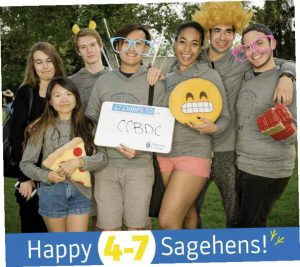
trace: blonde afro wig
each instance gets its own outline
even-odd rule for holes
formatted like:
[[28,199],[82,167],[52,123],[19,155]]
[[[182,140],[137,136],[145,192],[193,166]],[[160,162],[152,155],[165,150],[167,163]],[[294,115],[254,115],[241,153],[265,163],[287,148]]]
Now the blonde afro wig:
[[199,5],[200,10],[195,12],[192,19],[197,22],[203,27],[206,32],[213,27],[217,25],[232,25],[236,33],[241,33],[248,25],[253,15],[252,11],[244,9],[244,8],[241,2],[205,2]]

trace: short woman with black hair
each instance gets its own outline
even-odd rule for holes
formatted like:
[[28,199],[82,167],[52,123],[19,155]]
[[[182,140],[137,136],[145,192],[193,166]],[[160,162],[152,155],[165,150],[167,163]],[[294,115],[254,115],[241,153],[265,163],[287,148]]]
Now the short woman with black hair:
[[[93,143],[95,129],[95,125],[93,121],[85,116],[78,90],[74,84],[70,79],[63,77],[57,77],[50,82],[47,89],[46,98],[46,106],[42,116],[32,123],[26,128],[25,139],[25,148],[20,166],[23,173],[34,180],[41,182],[38,191],[40,199],[39,202],[39,213],[43,218],[49,232],[68,232],[87,231],[88,227],[89,215],[91,211],[91,193],[88,188],[78,183],[74,182],[68,178],[77,167],[83,170],[94,171],[99,170],[105,166],[107,162],[106,154],[97,147]],[[56,171],[52,171],[42,166],[36,166],[41,152],[44,160],[52,153],[75,137],[81,137],[84,143],[87,156],[65,161],[60,164],[60,168]]]

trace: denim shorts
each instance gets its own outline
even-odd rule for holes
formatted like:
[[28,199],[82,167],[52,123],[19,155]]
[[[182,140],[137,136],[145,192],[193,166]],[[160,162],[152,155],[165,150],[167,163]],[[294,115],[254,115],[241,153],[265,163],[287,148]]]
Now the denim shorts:
[[80,193],[71,183],[67,182],[52,184],[54,183],[41,183],[38,190],[39,198],[39,214],[45,217],[56,218],[65,217],[69,215],[89,214],[91,211],[91,201]]

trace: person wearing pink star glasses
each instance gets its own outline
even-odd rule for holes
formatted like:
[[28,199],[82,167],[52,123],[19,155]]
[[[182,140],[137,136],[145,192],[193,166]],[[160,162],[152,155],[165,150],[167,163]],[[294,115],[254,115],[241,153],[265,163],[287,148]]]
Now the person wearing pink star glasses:
[[233,50],[233,54],[238,61],[248,60],[252,67],[245,75],[238,95],[236,108],[237,114],[237,141],[236,145],[237,161],[237,190],[240,216],[239,227],[266,227],[268,217],[275,203],[283,193],[293,172],[296,153],[294,144],[297,140],[296,126],[296,90],[294,81],[293,102],[287,107],[281,103],[274,103],[273,96],[280,74],[280,67],[275,64],[273,52],[276,48],[276,41],[270,29],[262,24],[254,24],[247,27],[242,33],[242,45]]

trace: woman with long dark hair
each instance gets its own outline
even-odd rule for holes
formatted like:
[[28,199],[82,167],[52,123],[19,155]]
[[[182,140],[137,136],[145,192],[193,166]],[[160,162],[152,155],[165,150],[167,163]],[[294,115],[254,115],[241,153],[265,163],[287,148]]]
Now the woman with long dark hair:
[[[49,232],[62,232],[87,231],[88,227],[89,215],[91,211],[91,191],[86,187],[68,178],[78,167],[82,170],[93,171],[103,168],[107,162],[106,154],[94,145],[95,123],[84,115],[83,108],[78,90],[75,85],[70,79],[63,77],[56,77],[49,83],[46,95],[46,105],[43,114],[26,128],[25,137],[25,147],[20,167],[23,173],[35,180],[40,182],[40,186],[38,190],[39,196],[39,213],[43,218]],[[84,143],[87,156],[72,159],[61,162],[58,171],[53,171],[43,166],[36,166],[40,154],[45,159],[52,153],[72,140],[75,137],[81,137]]]

